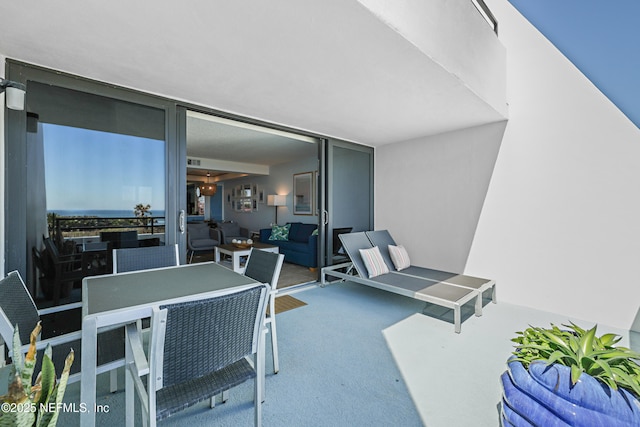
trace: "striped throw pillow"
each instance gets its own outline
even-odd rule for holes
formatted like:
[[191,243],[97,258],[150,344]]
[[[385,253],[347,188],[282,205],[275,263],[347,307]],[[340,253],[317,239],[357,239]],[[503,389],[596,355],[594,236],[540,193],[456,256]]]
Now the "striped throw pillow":
[[378,247],[376,246],[369,249],[360,249],[360,253],[370,278],[378,276],[384,274],[389,273],[389,269],[383,259]]
[[405,248],[401,245],[396,246],[392,245],[389,245],[388,248],[390,256],[395,267],[399,271],[408,268],[410,265],[410,261],[409,256]]

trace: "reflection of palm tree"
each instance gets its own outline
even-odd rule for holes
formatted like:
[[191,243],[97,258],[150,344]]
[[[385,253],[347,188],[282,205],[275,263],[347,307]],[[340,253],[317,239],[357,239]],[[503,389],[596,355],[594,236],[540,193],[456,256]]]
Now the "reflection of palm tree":
[[151,216],[152,214],[150,211],[151,206],[149,204],[145,205],[144,205],[140,203],[135,206],[134,211],[135,216],[140,219],[139,223],[142,227],[147,225],[147,218],[146,220],[147,215]]

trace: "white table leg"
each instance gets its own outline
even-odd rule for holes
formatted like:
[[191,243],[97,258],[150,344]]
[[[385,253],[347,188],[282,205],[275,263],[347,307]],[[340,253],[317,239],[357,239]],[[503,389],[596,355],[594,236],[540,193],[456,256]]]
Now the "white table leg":
[[235,251],[232,253],[233,271],[240,273],[241,273],[240,264],[240,256],[239,252]]
[[216,263],[220,263],[220,251],[218,247],[216,247],[218,246],[214,247],[214,260]]

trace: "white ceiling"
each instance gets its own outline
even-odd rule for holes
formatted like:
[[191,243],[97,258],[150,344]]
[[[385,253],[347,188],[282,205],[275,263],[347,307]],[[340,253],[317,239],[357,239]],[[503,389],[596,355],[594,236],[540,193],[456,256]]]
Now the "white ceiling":
[[187,115],[187,156],[191,157],[239,162],[270,166],[290,162],[299,158],[316,156],[318,152],[317,145],[292,138],[255,129],[249,129],[239,126],[230,125]]
[[504,119],[480,99],[470,95],[467,87],[355,0],[254,0],[236,1],[210,0],[137,2],[133,1],[75,0],[56,1],[22,0],[0,2],[0,55],[91,78],[289,127],[375,146]]
[[[239,162],[243,164],[272,166],[318,155],[318,145],[312,142],[295,139],[295,134],[290,137],[281,133],[273,133],[269,128],[261,129],[257,126],[244,127],[242,123],[231,124],[218,122],[212,117],[208,119],[202,114],[188,112],[187,117],[187,158],[214,159],[220,161]],[[208,173],[219,179],[231,179],[238,176],[216,167],[216,170],[188,167],[188,175],[204,176]]]

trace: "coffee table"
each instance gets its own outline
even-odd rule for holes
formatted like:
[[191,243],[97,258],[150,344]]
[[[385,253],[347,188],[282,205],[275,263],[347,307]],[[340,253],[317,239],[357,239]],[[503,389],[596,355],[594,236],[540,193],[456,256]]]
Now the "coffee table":
[[275,253],[279,253],[279,248],[273,245],[269,245],[264,243],[256,242],[251,247],[245,248],[240,248],[232,244],[223,244],[215,247],[215,257],[214,259],[216,263],[220,263],[220,254],[230,255],[232,259],[232,265],[233,271],[243,274],[245,269],[244,265],[241,262],[241,258],[249,255],[252,248]]

